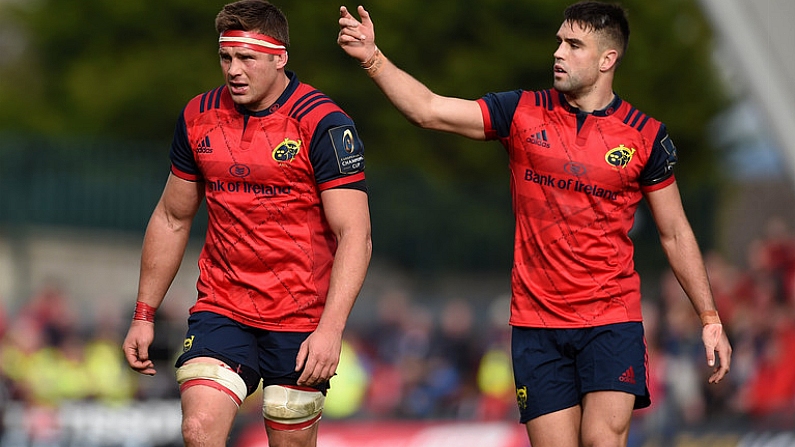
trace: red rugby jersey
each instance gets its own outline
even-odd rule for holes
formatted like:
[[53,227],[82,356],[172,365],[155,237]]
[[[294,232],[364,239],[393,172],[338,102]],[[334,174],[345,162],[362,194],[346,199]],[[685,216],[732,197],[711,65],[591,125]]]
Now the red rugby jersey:
[[364,151],[353,122],[329,97],[301,81],[289,71],[290,85],[272,107],[256,113],[237,108],[225,85],[197,96],[188,103],[178,121],[171,151],[172,173],[182,179],[205,182],[208,225],[205,243],[199,258],[198,299],[191,312],[212,311],[250,326],[279,331],[311,331],[317,326],[326,299],[336,242],[325,219],[319,193],[325,189],[364,182]]
[[640,278],[634,267],[632,242],[628,234],[634,222],[635,212],[644,192],[665,187],[674,182],[672,167],[676,161],[676,151],[662,123],[642,113],[618,97],[604,110],[587,114],[569,105],[562,94],[554,90],[536,92],[518,91],[489,94],[480,99],[487,139],[499,139],[508,151],[514,213],[516,218],[514,263],[512,271],[512,299],[510,323],[515,326],[561,328],[588,327],[627,321],[641,321]]

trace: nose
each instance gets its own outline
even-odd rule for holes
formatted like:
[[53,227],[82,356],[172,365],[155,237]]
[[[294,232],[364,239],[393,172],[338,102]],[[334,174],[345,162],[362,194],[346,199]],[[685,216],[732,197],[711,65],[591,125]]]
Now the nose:
[[227,70],[227,74],[231,76],[236,76],[242,74],[242,62],[238,58],[232,57],[228,64]]
[[554,57],[556,61],[562,59],[563,53],[563,47],[564,43],[562,42],[561,42],[553,53],[553,57]]

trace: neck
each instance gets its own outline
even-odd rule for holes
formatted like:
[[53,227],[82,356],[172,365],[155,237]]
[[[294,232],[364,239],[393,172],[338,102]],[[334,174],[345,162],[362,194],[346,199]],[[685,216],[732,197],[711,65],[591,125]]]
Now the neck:
[[604,109],[614,100],[614,94],[611,90],[603,94],[595,95],[575,95],[564,93],[564,96],[570,105],[584,112],[591,113],[595,111]]
[[282,71],[280,75],[269,89],[269,93],[258,102],[245,107],[252,112],[259,112],[270,108],[281,96],[290,83],[290,78]]
[[582,111],[589,113],[597,110],[601,110],[607,107],[611,103],[615,96],[612,87],[612,82],[596,82],[585,90],[569,92],[563,92],[568,103]]

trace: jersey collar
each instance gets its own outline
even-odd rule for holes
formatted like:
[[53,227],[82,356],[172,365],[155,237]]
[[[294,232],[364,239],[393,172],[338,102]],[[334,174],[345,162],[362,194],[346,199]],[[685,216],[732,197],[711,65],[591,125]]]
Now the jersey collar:
[[[608,116],[616,112],[623,102],[620,97],[614,93],[613,99],[605,108],[591,112],[592,115],[601,117]],[[562,92],[558,92],[558,99],[561,105],[570,113],[577,114],[585,113],[578,108],[571,105],[566,101],[565,96]]]

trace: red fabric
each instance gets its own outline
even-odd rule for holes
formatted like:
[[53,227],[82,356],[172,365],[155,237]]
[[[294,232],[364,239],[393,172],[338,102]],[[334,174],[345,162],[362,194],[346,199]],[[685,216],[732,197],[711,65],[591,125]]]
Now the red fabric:
[[778,332],[767,348],[762,358],[755,375],[748,383],[748,393],[747,408],[752,414],[761,415],[776,414],[782,412],[795,412],[795,362],[791,362],[791,357],[795,350],[795,328],[790,326]]
[[194,379],[184,382],[180,387],[181,392],[185,390],[194,386],[200,385],[210,387],[221,391],[230,396],[239,407],[242,403],[242,402],[235,393],[224,386],[215,381],[208,379]]
[[[640,113],[625,101],[601,115],[591,114],[584,118],[562,102],[555,91],[542,92],[523,92],[512,118],[509,136],[499,139],[508,151],[514,212],[516,216],[514,264],[512,275],[512,303],[510,324],[524,327],[577,328],[641,320],[640,279],[634,267],[632,242],[628,234],[634,223],[636,209],[643,196],[643,191],[663,188],[673,183],[673,175],[652,186],[641,186],[641,180],[661,128],[661,123]],[[495,116],[489,117],[483,99],[487,136],[493,133]]]
[[[205,243],[199,259],[198,299],[190,312],[211,311],[247,325],[269,330],[305,332],[314,330],[320,318],[327,295],[336,242],[323,212],[320,196],[320,189],[364,180],[363,167],[354,167],[344,171],[338,165],[338,158],[349,154],[333,146],[341,144],[328,135],[350,123],[349,144],[360,145],[353,135],[352,122],[336,104],[317,90],[292,78],[290,86],[271,110],[253,114],[239,113],[226,87],[198,96],[188,103],[183,113],[186,134],[183,140],[175,139],[175,145],[183,144],[172,152],[172,164],[181,159],[182,167],[172,167],[172,172],[186,179],[199,178],[206,184],[205,194],[209,218]],[[319,126],[331,119],[336,126],[330,130]]]

